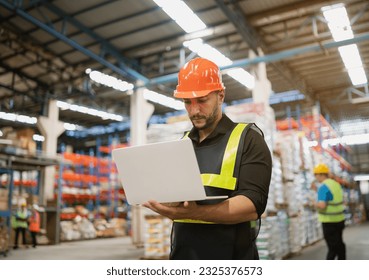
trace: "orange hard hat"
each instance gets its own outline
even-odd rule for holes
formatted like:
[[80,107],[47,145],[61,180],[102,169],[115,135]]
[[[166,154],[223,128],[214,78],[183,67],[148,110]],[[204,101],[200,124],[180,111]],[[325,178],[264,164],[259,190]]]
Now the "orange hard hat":
[[191,60],[184,65],[179,72],[178,77],[178,84],[174,93],[174,97],[179,98],[196,98],[208,95],[211,92],[219,90],[224,90],[225,88],[222,82],[222,78],[221,73],[219,68],[216,64],[211,61],[204,58],[196,58]]
[[314,174],[329,174],[330,171],[327,165],[322,163],[318,164],[314,167],[313,173],[314,171]]

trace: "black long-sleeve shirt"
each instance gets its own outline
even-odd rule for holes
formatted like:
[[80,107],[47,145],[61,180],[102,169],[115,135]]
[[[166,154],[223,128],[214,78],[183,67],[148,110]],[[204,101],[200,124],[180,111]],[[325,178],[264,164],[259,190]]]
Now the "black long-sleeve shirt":
[[[237,187],[231,196],[243,195],[249,198],[254,204],[259,217],[260,217],[265,210],[267,202],[270,181],[271,177],[272,161],[269,149],[262,135],[255,129],[250,128],[247,133],[244,142]],[[212,145],[221,139],[225,135],[227,131],[232,130],[237,124],[232,121],[224,114],[222,118],[213,132],[205,139],[200,143],[198,131],[195,127],[190,131],[189,136],[195,146],[200,147]]]

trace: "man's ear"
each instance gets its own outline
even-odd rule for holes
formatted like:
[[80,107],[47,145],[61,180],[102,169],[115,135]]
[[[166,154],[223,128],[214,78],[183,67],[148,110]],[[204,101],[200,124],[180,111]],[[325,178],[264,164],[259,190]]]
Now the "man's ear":
[[225,94],[224,90],[220,90],[222,91],[219,91],[218,95],[220,99],[221,102],[223,103],[224,102]]

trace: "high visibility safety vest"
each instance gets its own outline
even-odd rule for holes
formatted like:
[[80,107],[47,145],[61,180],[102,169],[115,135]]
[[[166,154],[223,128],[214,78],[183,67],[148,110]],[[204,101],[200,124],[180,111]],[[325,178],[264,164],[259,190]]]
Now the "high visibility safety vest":
[[341,185],[337,182],[331,179],[327,179],[322,182],[329,188],[329,189],[333,196],[333,200],[327,202],[327,206],[326,209],[318,211],[318,215],[319,221],[323,223],[336,223],[341,222],[345,220],[343,200],[343,193]]
[[[244,137],[241,136],[245,134],[252,124],[241,123],[236,125],[234,129],[226,134],[218,143],[208,146],[194,148],[201,173],[201,177],[207,196],[216,196],[225,195],[229,196],[237,187],[237,180],[239,169],[239,160],[240,162],[243,147]],[[187,219],[180,219],[173,222],[192,223],[202,223],[213,224],[210,222]],[[198,201],[197,204],[212,204],[219,203],[222,199],[214,200]],[[188,137],[188,132],[187,134],[183,137]]]
[[29,222],[29,231],[32,232],[40,232],[40,214],[37,212],[33,212],[30,217]]
[[28,224],[26,220],[23,221],[16,218],[25,219],[29,218],[28,217],[28,212],[26,209],[25,211],[17,210],[15,217],[12,220],[12,227],[15,228],[19,228],[17,227],[23,228],[27,228],[28,226]]

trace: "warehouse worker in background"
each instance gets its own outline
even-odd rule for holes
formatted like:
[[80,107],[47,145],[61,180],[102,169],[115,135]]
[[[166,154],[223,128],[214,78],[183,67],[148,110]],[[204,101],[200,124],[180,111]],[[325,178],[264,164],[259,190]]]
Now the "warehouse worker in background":
[[31,214],[29,218],[29,230],[31,234],[32,240],[32,244],[33,248],[36,248],[37,244],[37,235],[40,231],[40,219],[39,208],[37,204],[33,204]]
[[22,236],[22,242],[25,247],[28,248],[26,244],[26,231],[28,227],[28,223],[29,213],[27,209],[27,205],[26,202],[21,202],[20,207],[16,212],[15,216],[13,218],[12,225],[15,230],[15,241],[13,249],[18,249],[18,241],[19,235],[21,232]]
[[262,132],[253,124],[236,124],[221,112],[225,96],[225,88],[222,82],[220,70],[216,64],[204,58],[195,58],[184,65],[178,76],[178,84],[174,96],[182,99],[193,127],[184,137],[188,137],[192,140],[207,196],[227,195],[228,199],[185,202],[180,203],[176,206],[170,206],[153,201],[146,202],[144,206],[173,220],[171,247],[170,259],[259,259],[250,221],[259,220],[266,207],[271,176],[272,161],[270,152],[264,140]]
[[346,248],[342,237],[345,226],[345,221],[343,199],[343,191],[341,185],[334,180],[329,178],[329,169],[327,165],[323,164],[319,164],[314,167],[314,173],[315,177],[320,184],[317,191],[318,196],[316,206],[318,210],[318,216],[319,220],[322,224],[324,238],[328,247],[327,260],[334,260],[336,257],[340,260],[346,260]]

